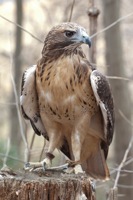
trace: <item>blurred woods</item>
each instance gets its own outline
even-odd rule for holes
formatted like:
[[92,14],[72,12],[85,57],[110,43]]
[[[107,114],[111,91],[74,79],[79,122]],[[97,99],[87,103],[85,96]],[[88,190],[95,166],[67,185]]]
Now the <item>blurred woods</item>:
[[[106,193],[117,183],[116,178],[118,173],[118,169],[131,140],[132,134],[132,117],[133,113],[132,109],[133,95],[132,96],[133,78],[132,52],[133,44],[132,38],[133,32],[132,24],[133,20],[133,15],[130,14],[133,9],[132,1],[125,2],[124,0],[101,0],[95,3],[95,7],[100,11],[94,31],[90,31],[91,23],[88,13],[94,1],[88,0],[81,1],[79,0],[71,1],[73,0],[64,1],[60,0],[52,1],[43,0],[43,1],[32,0],[22,1],[23,0],[10,1],[4,0],[0,2],[0,62],[1,66],[0,71],[0,108],[1,112],[0,119],[0,129],[1,133],[0,146],[0,162],[1,168],[6,159],[6,164],[13,168],[22,168],[25,160],[26,146],[26,141],[27,139],[28,147],[33,146],[31,150],[29,149],[30,156],[32,160],[37,161],[39,160],[44,142],[43,137],[35,136],[34,145],[32,144],[33,131],[30,126],[20,119],[20,114],[18,106],[22,73],[28,66],[35,64],[40,57],[45,36],[51,27],[65,21],[69,20],[71,15],[71,21],[76,22],[85,27],[89,34],[100,33],[92,37],[93,55],[87,48],[83,46],[84,49],[91,62],[96,62],[98,68],[102,73],[107,74],[112,87],[114,98],[116,114],[115,135],[109,154],[108,163],[111,173],[111,180],[105,183],[97,182],[97,199],[106,199]],[[133,198],[133,183],[132,150],[130,150],[122,167],[118,184],[119,199],[126,199],[128,200]],[[125,16],[121,21],[113,26],[108,28],[108,30],[103,29]],[[53,162],[57,163],[62,161],[62,156]],[[22,29],[11,22],[18,24],[23,27]],[[3,19],[2,16],[9,20]],[[24,132],[23,138],[22,136],[22,132]],[[91,54],[95,57],[90,56]]]
[[[21,55],[22,47],[22,37],[23,33],[19,27],[17,26],[16,25],[15,35],[15,39],[14,37],[15,42],[15,46],[13,60],[13,65],[12,67],[13,71],[12,71],[14,79],[16,92],[17,92],[17,99],[15,98],[15,94],[12,90],[11,97],[11,102],[19,101],[20,91],[20,82],[22,75],[22,67],[23,63]],[[21,135],[19,134],[15,134],[20,132],[20,129],[18,115],[17,106],[12,106],[10,109],[10,118],[12,118],[12,120],[10,122],[10,137],[11,145],[17,153],[16,155],[18,156],[19,155],[21,151],[20,146],[21,148]],[[15,10],[16,18],[16,23],[22,26],[23,18],[23,9],[22,0],[16,0],[16,12]],[[20,144],[19,148],[18,149],[18,144]]]

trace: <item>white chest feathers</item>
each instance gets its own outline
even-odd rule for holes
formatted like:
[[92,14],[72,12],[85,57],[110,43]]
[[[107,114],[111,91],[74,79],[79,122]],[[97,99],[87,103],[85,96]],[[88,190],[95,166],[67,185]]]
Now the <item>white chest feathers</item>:
[[74,94],[72,95],[71,95],[65,98],[63,102],[65,104],[69,103],[73,103],[75,101],[76,97],[76,95]]
[[42,96],[46,102],[51,102],[53,99],[52,93],[48,91],[44,93],[44,91],[42,91]]

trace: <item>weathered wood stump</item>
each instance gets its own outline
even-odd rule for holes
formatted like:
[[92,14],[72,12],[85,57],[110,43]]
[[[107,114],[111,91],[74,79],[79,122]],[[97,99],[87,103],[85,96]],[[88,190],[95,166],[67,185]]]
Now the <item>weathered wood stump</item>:
[[19,171],[4,170],[0,171],[0,200],[95,200],[95,196],[91,180],[86,176],[84,175],[72,175],[64,174],[57,172],[53,172],[49,171],[45,173],[33,172],[26,172],[22,170],[20,171]]

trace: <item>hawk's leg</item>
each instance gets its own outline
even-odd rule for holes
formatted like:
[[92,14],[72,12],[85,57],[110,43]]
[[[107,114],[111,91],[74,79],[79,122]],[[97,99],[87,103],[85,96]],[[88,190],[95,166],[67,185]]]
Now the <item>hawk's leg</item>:
[[75,130],[72,134],[72,139],[71,137],[72,141],[72,149],[75,161],[70,161],[70,165],[73,165],[74,167],[74,173],[76,174],[80,173],[84,173],[84,171],[83,171],[80,163],[81,157],[81,150],[83,142],[83,138],[79,131],[77,130]]
[[56,148],[60,145],[61,139],[61,133],[57,133],[57,135],[55,132],[51,132],[49,135],[49,142],[48,151],[47,151],[45,159],[40,162],[30,162],[25,164],[24,169],[27,170],[31,170],[31,171],[37,168],[38,168],[42,167],[44,171],[48,168],[50,168],[52,163],[52,159],[54,158],[54,155],[52,154],[55,149]]

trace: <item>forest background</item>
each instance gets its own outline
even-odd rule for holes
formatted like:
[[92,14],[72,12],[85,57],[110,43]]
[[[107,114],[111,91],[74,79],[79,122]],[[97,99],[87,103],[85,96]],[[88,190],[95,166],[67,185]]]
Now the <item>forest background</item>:
[[[92,39],[92,46],[95,45],[95,54],[94,59],[91,55],[91,50],[85,47],[83,47],[89,60],[97,64],[97,69],[107,76],[111,85],[114,98],[116,122],[115,127],[115,136],[109,152],[108,163],[111,173],[111,179],[107,182],[97,182],[96,187],[97,199],[106,199],[106,193],[112,188],[118,186],[119,199],[126,199],[128,200],[133,198],[133,152],[132,147],[133,137],[133,133],[132,129],[133,125],[132,119],[133,115],[133,111],[132,107],[133,103],[133,65],[132,61],[133,55],[133,7],[132,0],[125,1],[123,0],[101,0],[97,1],[87,0],[54,0],[50,1],[46,0],[1,0],[0,3],[0,114],[0,167],[6,164],[14,169],[23,168],[24,162],[30,160],[38,161],[47,147],[43,148],[45,143],[43,137],[35,136],[29,124],[25,124],[21,116],[19,105],[19,100],[22,74],[27,67],[36,63],[40,57],[44,39],[49,30],[55,25],[70,20],[79,24],[86,28]],[[87,13],[90,7],[98,9],[100,12],[97,19],[97,24],[95,28],[96,34],[92,35],[91,29],[90,18]],[[56,151],[57,158],[52,165],[60,164],[64,161],[64,157]]]

